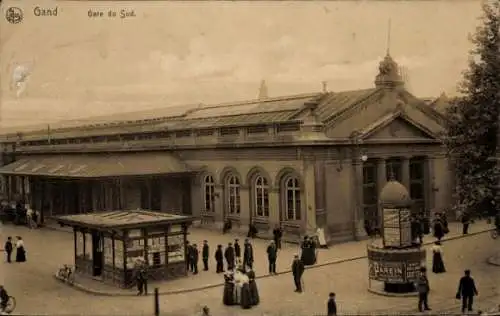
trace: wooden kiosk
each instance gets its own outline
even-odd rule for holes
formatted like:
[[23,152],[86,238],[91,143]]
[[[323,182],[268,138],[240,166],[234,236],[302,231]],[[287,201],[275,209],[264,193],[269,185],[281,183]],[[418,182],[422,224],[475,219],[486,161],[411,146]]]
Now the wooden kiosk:
[[194,218],[190,217],[143,210],[134,211],[108,211],[55,217],[59,224],[72,227],[74,234],[74,259],[76,272],[93,277],[93,278],[125,288],[133,286],[134,282],[134,271],[138,262],[143,262],[147,267],[149,280],[165,280],[187,275],[185,259],[185,246],[189,227]]

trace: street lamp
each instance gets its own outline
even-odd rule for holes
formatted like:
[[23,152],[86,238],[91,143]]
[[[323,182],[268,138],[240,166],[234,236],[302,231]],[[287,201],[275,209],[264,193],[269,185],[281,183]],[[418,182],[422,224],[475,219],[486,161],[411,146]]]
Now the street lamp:
[[365,154],[364,153],[361,157],[361,161],[364,162],[366,162],[368,160],[368,156]]

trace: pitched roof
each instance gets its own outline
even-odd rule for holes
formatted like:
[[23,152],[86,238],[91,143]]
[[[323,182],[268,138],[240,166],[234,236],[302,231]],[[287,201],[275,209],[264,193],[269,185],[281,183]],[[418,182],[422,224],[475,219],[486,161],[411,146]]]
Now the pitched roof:
[[[312,102],[317,103],[314,113],[318,121],[325,124],[335,120],[340,120],[354,108],[372,100],[384,91],[380,88],[365,89],[339,92],[320,92],[277,97],[211,105],[200,104],[183,106],[177,106],[104,116],[67,121],[50,125],[50,132],[53,137],[71,137],[113,133],[119,132],[131,133],[145,131],[199,129],[197,128],[234,126],[246,126],[256,124],[291,122],[296,121],[307,108],[307,104]],[[49,129],[45,126],[37,129],[17,130],[25,136],[46,137]],[[16,132],[0,132],[4,136],[15,137]],[[422,101],[418,100],[421,106],[426,107],[429,112],[437,113],[433,109],[425,105]]]

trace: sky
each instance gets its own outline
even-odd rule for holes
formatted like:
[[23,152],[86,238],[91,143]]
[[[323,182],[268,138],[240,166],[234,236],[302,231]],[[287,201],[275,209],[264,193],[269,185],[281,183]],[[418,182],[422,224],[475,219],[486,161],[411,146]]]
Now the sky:
[[[468,37],[476,28],[481,11],[480,1],[378,1],[230,2],[129,1],[123,2],[2,0],[0,30],[0,113],[2,126],[26,125],[113,113],[163,107],[202,103],[208,104],[257,98],[260,80],[266,80],[270,97],[322,91],[322,80],[327,82],[328,90],[339,91],[371,88],[380,62],[389,47],[391,55],[404,68],[408,78],[407,88],[419,97],[435,97],[443,92],[454,95],[462,72],[467,67],[468,53],[471,47]],[[23,21],[17,24],[8,23],[5,17],[8,8],[15,6],[23,10]],[[47,9],[57,8],[57,16],[34,16],[35,7]],[[135,16],[120,18],[120,10],[133,11]],[[19,77],[19,71],[23,73],[24,83],[16,85],[14,77]],[[103,13],[104,17],[89,17],[89,11]],[[108,17],[109,9],[118,13],[116,17]]]

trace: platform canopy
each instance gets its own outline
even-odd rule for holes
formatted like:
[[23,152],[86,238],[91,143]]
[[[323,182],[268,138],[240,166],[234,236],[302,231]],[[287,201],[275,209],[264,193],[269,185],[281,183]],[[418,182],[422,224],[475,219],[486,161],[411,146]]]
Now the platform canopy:
[[0,174],[15,175],[19,175],[24,176],[29,175],[66,178],[98,178],[128,176],[178,174],[195,172],[172,153],[158,152],[153,153],[103,154],[34,156],[20,159],[12,163],[0,168]]
[[123,210],[117,211],[108,211],[82,214],[58,216],[52,217],[60,224],[70,226],[75,226],[98,229],[116,229],[141,228],[151,226],[158,226],[166,224],[174,224],[191,223],[194,219],[193,217],[143,210],[133,210],[129,211]]

